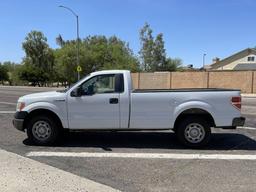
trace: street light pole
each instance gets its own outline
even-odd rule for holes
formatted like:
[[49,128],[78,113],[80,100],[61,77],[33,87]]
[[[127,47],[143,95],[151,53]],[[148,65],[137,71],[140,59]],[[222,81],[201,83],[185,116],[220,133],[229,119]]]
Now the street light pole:
[[[78,15],[76,15],[77,25],[77,67],[78,67],[80,62],[79,57],[79,19]],[[77,73],[77,77],[79,81],[80,79],[80,72],[78,69]]]
[[[58,7],[66,9],[72,13],[76,18],[76,22],[77,28],[76,26],[77,30],[77,69],[79,66],[79,62],[80,64],[79,57],[79,17],[71,8],[64,6],[61,5]],[[79,81],[80,77],[80,72],[81,71],[77,70],[77,78]]]

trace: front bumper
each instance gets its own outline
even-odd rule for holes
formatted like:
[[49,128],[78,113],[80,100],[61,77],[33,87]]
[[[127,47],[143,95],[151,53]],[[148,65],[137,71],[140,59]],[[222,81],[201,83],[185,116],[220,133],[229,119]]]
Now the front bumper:
[[23,111],[19,112],[16,112],[14,116],[14,118],[12,122],[13,122],[13,126],[17,129],[21,131],[24,131],[25,127],[24,126],[24,121],[26,117],[28,114],[27,112]]

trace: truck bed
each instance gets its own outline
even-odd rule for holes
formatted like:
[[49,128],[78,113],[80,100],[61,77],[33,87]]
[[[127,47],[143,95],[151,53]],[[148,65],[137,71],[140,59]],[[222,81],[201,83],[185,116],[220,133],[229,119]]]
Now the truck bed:
[[215,88],[183,88],[179,89],[136,89],[131,92],[134,93],[144,93],[161,92],[215,92],[232,91],[241,91],[238,89],[231,89]]

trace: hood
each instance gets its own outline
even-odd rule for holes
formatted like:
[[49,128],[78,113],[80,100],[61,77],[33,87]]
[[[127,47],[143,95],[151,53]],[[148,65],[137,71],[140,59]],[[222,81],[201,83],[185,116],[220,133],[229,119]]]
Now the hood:
[[35,102],[44,101],[50,102],[56,99],[65,99],[65,95],[67,94],[61,92],[51,91],[49,92],[43,92],[30,94],[20,97],[18,101],[20,102],[31,103]]

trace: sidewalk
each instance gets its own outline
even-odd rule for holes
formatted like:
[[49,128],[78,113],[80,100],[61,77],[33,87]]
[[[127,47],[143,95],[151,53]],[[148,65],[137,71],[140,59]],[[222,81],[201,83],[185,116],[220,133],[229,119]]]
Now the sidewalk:
[[17,191],[22,192],[34,191],[39,192],[95,192],[99,191],[110,192],[119,191],[107,186],[78,176],[53,167],[19,155],[5,151],[0,149],[0,191],[11,192]]

